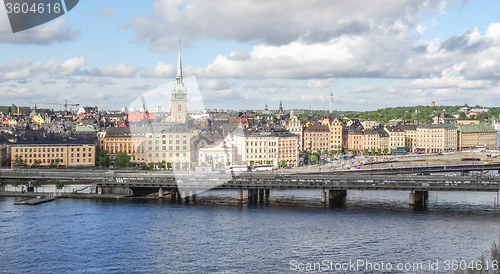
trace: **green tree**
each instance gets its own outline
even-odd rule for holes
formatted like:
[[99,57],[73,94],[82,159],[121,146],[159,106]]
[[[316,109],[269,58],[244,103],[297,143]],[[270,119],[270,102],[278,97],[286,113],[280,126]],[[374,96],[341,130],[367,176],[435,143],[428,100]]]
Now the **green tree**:
[[262,160],[259,160],[258,163],[260,165],[262,165]]
[[223,164],[222,162],[218,162],[217,164],[218,168],[222,168]]
[[12,160],[12,165],[15,166],[26,166],[26,161],[22,159],[23,158],[18,155]]
[[159,169],[163,169],[164,167],[164,166],[163,162],[158,162],[158,167]]
[[104,149],[102,149],[97,152],[97,161],[99,166],[105,167],[109,167],[110,162],[110,158],[108,154],[108,151]]
[[234,161],[234,165],[240,165],[240,162],[238,161]]
[[13,114],[17,114],[18,112],[18,108],[15,104],[11,104],[13,105],[9,108],[9,112]]
[[147,164],[143,162],[144,163],[140,163],[140,168],[141,170],[145,170],[149,168],[148,167]]
[[312,162],[316,162],[317,158],[315,155],[311,155],[310,158],[310,159]]
[[364,149],[364,154],[368,154],[369,150],[368,149]]
[[[116,156],[115,163],[116,166],[121,167],[126,167],[130,166],[130,161],[128,156],[126,152],[122,151],[119,151]],[[154,167],[154,162],[153,165]]]
[[196,168],[197,164],[197,162],[192,162],[192,167],[193,169]]
[[172,169],[172,163],[171,162],[167,162],[167,169]]
[[20,184],[20,183],[19,179],[15,179],[17,180],[13,180],[15,181],[10,184],[15,188],[15,192],[17,192],[17,189]]
[[283,167],[287,166],[286,165],[286,161],[285,160],[281,160],[280,162],[280,166]]
[[253,166],[255,163],[255,161],[253,160],[250,161],[250,166]]
[[382,153],[382,151],[379,147],[379,149],[377,149],[377,153],[380,154]]
[[463,112],[459,112],[459,117],[457,118],[463,120],[467,119],[466,114]]
[[39,187],[43,186],[42,185],[41,181],[40,180],[36,180],[32,182],[31,181],[31,186],[35,188],[35,192],[37,192]]
[[330,150],[330,154],[332,155],[336,154],[337,151],[335,150]]
[[36,161],[38,160],[34,160],[33,164],[30,166],[33,168],[40,167],[40,160]]
[[266,165],[270,165],[271,163],[271,161],[266,161]]
[[189,163],[187,162],[183,162],[183,167],[186,171],[189,167]]
[[154,162],[150,162],[148,165],[150,170],[154,169],[155,165],[155,163]]
[[390,151],[387,149],[388,148],[384,149],[384,154],[386,154]]
[[60,191],[65,185],[63,182],[59,181],[55,181],[55,186],[57,191],[58,190]]
[[342,149],[338,150],[338,154],[342,154],[342,150],[340,150]]
[[375,154],[376,150],[375,149],[371,149],[371,153],[374,154]]

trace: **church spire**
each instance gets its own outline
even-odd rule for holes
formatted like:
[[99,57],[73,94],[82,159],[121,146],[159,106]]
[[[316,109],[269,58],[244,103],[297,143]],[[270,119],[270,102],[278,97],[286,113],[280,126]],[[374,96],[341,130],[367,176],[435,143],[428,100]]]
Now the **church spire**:
[[179,44],[178,61],[177,74],[176,78],[176,82],[180,84],[181,82],[182,84],[182,77],[183,79],[182,72],[181,54],[180,40],[180,36],[179,39]]

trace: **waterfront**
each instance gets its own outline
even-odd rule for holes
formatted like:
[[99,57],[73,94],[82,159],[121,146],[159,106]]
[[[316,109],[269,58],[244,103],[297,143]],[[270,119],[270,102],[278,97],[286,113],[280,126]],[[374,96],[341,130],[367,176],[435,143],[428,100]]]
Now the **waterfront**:
[[232,273],[289,273],[291,260],[302,262],[364,260],[392,262],[425,262],[429,260],[475,259],[490,248],[492,241],[498,239],[500,231],[498,227],[499,215],[493,208],[494,193],[439,192],[431,192],[428,211],[412,212],[407,205],[408,193],[393,191],[350,191],[344,208],[329,208],[319,202],[317,191],[272,191],[270,204],[238,205],[231,192],[218,191],[215,197],[213,192],[202,193],[195,204],[171,204],[168,200],[148,199],[62,199],[36,206],[13,206],[14,198],[0,197],[0,228],[2,247],[0,251],[0,273],[65,273],[86,271],[92,273],[203,273],[207,272]]

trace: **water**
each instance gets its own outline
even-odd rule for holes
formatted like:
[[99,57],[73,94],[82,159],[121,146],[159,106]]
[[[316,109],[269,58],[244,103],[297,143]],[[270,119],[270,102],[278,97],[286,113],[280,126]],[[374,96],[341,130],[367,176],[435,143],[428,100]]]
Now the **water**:
[[[371,262],[391,262],[395,268],[397,263],[425,263],[422,271],[363,271],[367,273],[454,273],[443,269],[445,260],[475,259],[489,250],[491,243],[500,236],[499,215],[493,208],[494,193],[439,192],[431,192],[428,211],[413,212],[408,209],[408,193],[395,191],[349,191],[345,208],[329,208],[320,203],[318,191],[271,191],[271,202],[260,205],[238,205],[234,198],[236,191],[211,191],[201,195],[195,204],[172,204],[166,201],[153,200],[103,200],[63,199],[35,206],[13,206],[14,198],[0,197],[0,273],[273,273],[290,273],[294,267],[290,262],[313,263],[325,260],[342,263],[352,260],[367,260]],[[426,270],[428,260],[439,260],[441,270],[432,272]],[[351,271],[337,271],[337,273],[358,273]]]

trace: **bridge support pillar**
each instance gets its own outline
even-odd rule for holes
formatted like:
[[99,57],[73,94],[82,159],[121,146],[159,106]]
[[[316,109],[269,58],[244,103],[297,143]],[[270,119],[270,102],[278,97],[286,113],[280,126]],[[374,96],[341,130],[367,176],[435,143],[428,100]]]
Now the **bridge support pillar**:
[[177,195],[176,196],[176,200],[181,203],[182,202],[182,198],[180,190],[177,189],[176,193]]
[[270,192],[270,190],[269,189],[265,189],[265,196],[266,200],[269,200]]
[[260,202],[263,202],[264,200],[264,189],[260,189],[258,190],[259,192],[259,198]]
[[247,197],[248,195],[248,200],[251,202],[253,198],[253,189],[248,189],[248,193]]
[[253,192],[253,201],[256,203],[258,200],[259,191],[258,189],[254,189]]
[[191,192],[191,194],[193,202],[197,201],[196,200],[196,197],[197,193],[195,189],[194,188]]
[[415,196],[416,196],[414,192],[412,191],[409,195],[409,205],[415,205]]
[[175,188],[171,188],[170,191],[170,196],[171,200],[175,201],[176,197],[176,190]]
[[413,192],[413,190],[409,195],[409,204],[412,206],[425,207],[428,201],[428,191],[417,191]]
[[325,190],[322,190],[321,195],[321,201],[322,203],[326,203],[326,197],[327,195]]
[[243,191],[240,189],[238,189],[237,192],[237,199],[238,201],[242,201],[243,199]]
[[330,205],[338,205],[342,204],[345,200],[346,194],[347,196],[347,191],[345,190],[329,190],[329,201]]
[[184,199],[185,203],[189,203],[190,198],[189,194],[190,196],[190,192],[189,190],[185,190],[184,193]]
[[163,198],[164,196],[164,191],[160,186],[158,194],[159,198]]

